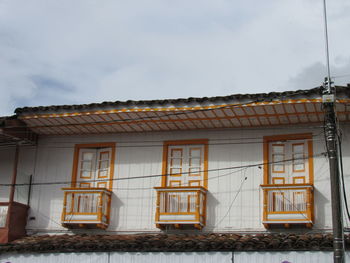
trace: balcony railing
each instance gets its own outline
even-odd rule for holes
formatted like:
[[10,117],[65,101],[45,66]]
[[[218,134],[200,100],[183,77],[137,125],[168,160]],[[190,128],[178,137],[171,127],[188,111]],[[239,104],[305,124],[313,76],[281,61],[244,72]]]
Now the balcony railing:
[[309,227],[311,227],[313,223],[313,186],[309,184],[286,184],[284,185],[262,185],[264,199],[263,216],[263,224],[268,227],[271,224],[285,224],[285,226],[289,226],[289,224],[305,224]]
[[108,227],[109,221],[110,210],[111,196],[111,191],[104,188],[63,188],[64,192],[64,200],[62,216],[62,225],[69,228],[100,228],[104,229]]
[[197,228],[200,229],[205,226],[206,218],[206,198],[207,190],[202,187],[155,187],[157,194],[157,198],[156,217],[155,219],[157,227],[162,228],[166,225],[172,225],[178,228],[183,225],[192,225]]

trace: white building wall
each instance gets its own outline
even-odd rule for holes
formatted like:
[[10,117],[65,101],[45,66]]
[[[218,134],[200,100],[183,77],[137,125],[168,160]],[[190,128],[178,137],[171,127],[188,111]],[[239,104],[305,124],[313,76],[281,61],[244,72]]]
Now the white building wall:
[[4,186],[1,184],[10,184],[13,172],[14,161],[15,155],[15,147],[13,147],[8,146],[0,148],[0,158],[1,162],[0,169],[0,202],[8,202],[10,191],[10,187],[8,186]]
[[[34,183],[63,182],[70,182],[72,170],[74,145],[80,143],[116,142],[116,152],[115,167],[111,221],[108,231],[126,232],[135,231],[159,231],[154,224],[156,193],[153,187],[160,186],[161,176],[142,179],[129,179],[135,177],[162,174],[162,162],[163,140],[209,139],[209,170],[250,165],[263,162],[263,136],[272,135],[314,132],[314,155],[325,152],[324,141],[321,128],[313,130],[297,128],[293,129],[277,127],[263,130],[259,129],[219,130],[148,133],[121,134],[55,137],[46,137],[39,140],[34,179]],[[265,231],[262,222],[262,192],[259,185],[263,183],[263,169],[258,167],[252,167],[245,169],[235,169],[209,172],[208,181],[207,225],[204,231]],[[60,225],[63,197],[62,187],[70,187],[69,183],[64,184],[40,185],[33,186],[31,203],[30,218],[27,227],[29,231],[60,231],[67,230]],[[329,229],[331,225],[329,183],[328,160],[323,156],[316,156],[314,160],[315,180],[315,224],[314,229]]]
[[[191,252],[185,253],[181,252],[171,253],[146,253],[109,252],[101,253],[53,253],[35,254],[31,253],[21,254],[4,254],[0,255],[0,263],[82,263],[161,263],[165,262],[170,263],[249,263],[255,262],[264,263],[282,263],[286,262],[293,263],[299,263],[312,262],[325,263],[332,262],[333,257],[333,253],[329,251],[310,251],[300,252],[292,251],[290,252],[197,252]],[[345,257],[347,263],[350,259],[350,255],[347,251]]]
[[[1,184],[11,184],[12,179],[14,170],[15,154],[16,150],[16,146],[5,146],[0,148],[0,202],[7,202],[9,198],[10,190],[10,186],[5,186]],[[17,171],[17,183],[22,184],[20,183],[28,184],[30,175],[34,173],[34,169],[35,147],[30,146],[20,147],[19,154],[18,164]],[[18,186],[15,192],[14,200],[23,203],[27,204],[28,189],[28,185],[24,186]]]

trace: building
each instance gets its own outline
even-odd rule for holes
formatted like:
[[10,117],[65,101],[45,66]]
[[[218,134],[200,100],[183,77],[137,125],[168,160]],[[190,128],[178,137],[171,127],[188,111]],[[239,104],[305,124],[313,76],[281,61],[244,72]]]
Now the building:
[[[50,262],[63,252],[82,253],[90,260],[98,252],[99,261],[106,262],[103,258],[136,262],[138,253],[145,258],[163,260],[164,253],[174,253],[174,260],[193,261],[193,257],[205,262],[214,262],[220,256],[223,262],[236,258],[235,262],[249,262],[248,257],[262,257],[261,253],[275,251],[264,255],[290,261],[306,255],[313,259],[327,260],[332,250],[330,191],[328,160],[324,140],[322,88],[315,89],[261,94],[234,95],[222,97],[143,101],[107,102],[82,105],[68,105],[18,108],[12,118],[3,118],[1,128],[1,193],[1,239],[4,244],[0,248],[4,255],[1,260],[25,260],[13,252],[27,253],[26,258],[33,257],[34,262]],[[337,87],[337,115],[342,133],[345,185],[349,184],[348,164],[349,152],[349,111],[350,93],[348,87]],[[22,229],[16,232],[17,220],[21,220]],[[38,257],[36,252],[51,252]],[[19,238],[26,230],[28,237]],[[16,208],[21,205],[21,214]],[[247,251],[259,251],[254,254]]]

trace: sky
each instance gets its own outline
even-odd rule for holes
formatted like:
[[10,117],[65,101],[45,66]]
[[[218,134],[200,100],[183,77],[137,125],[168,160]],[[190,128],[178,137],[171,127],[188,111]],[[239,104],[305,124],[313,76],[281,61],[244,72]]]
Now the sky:
[[[127,0],[0,0],[0,116],[12,115],[16,107],[87,103],[122,100],[134,100],[218,96],[242,93],[255,93],[313,88],[321,85],[326,74],[323,17],[323,0]],[[331,74],[336,85],[344,85],[350,82],[350,0],[327,1]]]

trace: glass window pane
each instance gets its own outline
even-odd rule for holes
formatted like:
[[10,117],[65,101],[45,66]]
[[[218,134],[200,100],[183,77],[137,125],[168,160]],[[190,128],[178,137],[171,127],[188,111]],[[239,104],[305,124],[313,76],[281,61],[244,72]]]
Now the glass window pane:
[[101,160],[109,160],[109,152],[102,152],[100,155]]
[[272,147],[273,153],[279,154],[283,154],[284,152],[284,145],[273,145],[273,149]]
[[195,157],[200,158],[201,154],[201,150],[199,149],[191,149],[190,152],[190,157]]
[[301,153],[297,154],[294,154],[294,159],[295,161],[304,162],[304,154],[303,153],[299,154]]
[[109,165],[109,161],[101,161],[100,164],[100,169],[108,169]]
[[284,165],[282,164],[274,164],[273,167],[273,171],[276,172],[283,172],[284,170]]
[[194,174],[199,174],[200,172],[200,167],[196,167],[194,168],[190,168],[189,171],[191,175]]
[[298,145],[293,145],[293,152],[296,153],[303,153],[304,151],[304,145],[302,144]]
[[301,164],[294,164],[294,171],[303,171],[304,169],[304,163],[299,163]]
[[171,159],[171,166],[174,167],[181,167],[182,161],[182,159],[176,159],[178,158],[174,159],[175,158]]
[[174,158],[182,158],[182,149],[171,149],[171,157]]
[[82,159],[88,161],[94,160],[93,159],[94,154],[93,153],[85,152],[84,154],[83,152]]
[[84,170],[90,171],[92,168],[92,162],[90,161],[84,161],[83,160],[81,169]]
[[99,173],[99,177],[103,178],[108,177],[108,171],[106,170],[100,170]]
[[181,169],[179,168],[173,168],[171,169],[170,170],[170,174],[172,175],[176,174],[174,175],[179,175],[180,177],[181,173]]
[[284,159],[284,155],[273,155],[273,162],[282,162]]
[[191,158],[193,159],[190,159],[190,166],[197,166],[197,167],[201,166],[200,161],[200,159],[195,158]]
[[91,172],[89,171],[82,171],[81,174],[81,178],[91,178]]

